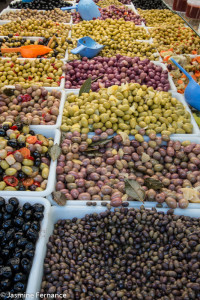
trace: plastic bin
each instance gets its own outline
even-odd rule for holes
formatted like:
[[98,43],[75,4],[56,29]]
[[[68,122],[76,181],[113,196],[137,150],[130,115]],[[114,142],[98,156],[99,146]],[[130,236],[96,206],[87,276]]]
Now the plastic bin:
[[[54,189],[54,187],[56,179],[56,169],[57,161],[55,161],[51,160],[50,167],[49,175],[46,189],[43,191],[0,191],[0,196],[4,197],[5,196],[12,197],[16,197],[23,196],[27,198],[28,197],[44,197],[51,194]],[[49,125],[48,128],[44,129],[39,129],[35,130],[35,133],[38,134],[38,133],[43,134],[47,137],[49,138],[50,137],[54,138],[54,144],[59,144],[60,142],[60,136],[61,134],[59,130],[58,129],[54,130],[53,131]]]

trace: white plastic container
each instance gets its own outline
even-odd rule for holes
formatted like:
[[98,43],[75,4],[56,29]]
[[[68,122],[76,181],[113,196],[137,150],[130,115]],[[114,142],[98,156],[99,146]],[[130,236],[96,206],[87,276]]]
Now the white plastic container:
[[[55,161],[51,160],[49,174],[46,190],[42,191],[0,191],[0,196],[5,197],[3,196],[16,197],[22,196],[27,198],[28,197],[44,197],[51,194],[53,192],[56,181],[56,169],[57,161]],[[35,130],[35,133],[38,134],[43,134],[48,138],[52,137],[53,139],[54,137],[54,144],[59,144],[60,142],[60,138],[61,132],[57,129],[52,130],[49,125],[49,127],[45,129],[39,129]]]
[[[170,139],[174,141],[178,141],[177,140],[181,142],[186,141],[186,140],[191,142],[194,143],[200,144],[200,136],[192,135],[188,135],[184,134],[180,135],[176,134],[178,135],[171,135]],[[78,205],[76,206],[82,205],[82,204],[87,202],[88,201],[92,201],[88,199],[89,200],[82,201],[84,200],[67,200],[67,201],[65,206]],[[53,199],[51,194],[47,198],[50,202],[52,205],[60,207]],[[199,207],[200,209],[200,204],[189,203],[189,209],[190,207],[192,208]],[[152,207],[156,206],[157,202],[146,202],[144,203],[148,203],[149,207]],[[140,203],[137,201],[129,201],[130,205],[132,205],[132,203]],[[102,200],[98,201],[93,201],[98,203],[103,202],[107,202],[103,200],[101,201]],[[150,139],[146,136],[144,136],[145,141],[147,141]],[[134,136],[130,136],[130,140],[134,140]],[[57,180],[55,180],[55,184],[53,188],[54,192]],[[95,133],[89,133],[90,138]],[[167,205],[165,204],[163,205],[167,207]],[[108,203],[111,201],[107,201]]]
[[[48,233],[48,226],[50,214],[50,209],[51,207],[49,203],[45,198],[38,197],[17,197],[21,206],[25,205],[24,204],[24,203],[29,202],[33,205],[33,204],[38,203],[43,204],[45,208],[44,211],[44,217],[41,223],[41,228],[40,232],[39,237],[36,244],[35,253],[32,265],[31,272],[30,270],[27,286],[26,293],[30,295],[35,293],[35,292],[38,288],[39,285],[37,272],[38,270],[38,265],[42,265],[43,264],[43,260],[42,259],[41,254],[44,250],[46,245],[46,236]],[[4,197],[6,201],[10,199],[9,198],[13,195]],[[30,297],[25,299],[36,299],[34,296],[34,298],[30,296]]]
[[[85,205],[81,206],[81,205],[77,207],[76,205],[73,206],[63,207],[57,208],[59,207],[52,207],[51,209],[51,213],[49,217],[49,221],[48,228],[47,230],[44,238],[46,243],[48,242],[49,238],[53,231],[54,227],[54,225],[58,220],[63,219],[71,219],[75,217],[80,218],[84,217],[87,214],[95,213],[99,213],[105,211],[106,209],[107,208],[100,205],[89,207]],[[47,248],[46,244],[41,250],[40,259],[39,257],[38,263],[35,269],[36,274],[35,278],[36,282],[35,281],[34,288],[35,290],[33,291],[34,295],[35,295],[40,292],[41,285],[42,281],[43,271],[43,264],[46,253]],[[177,209],[173,212],[178,215],[184,215],[198,218],[200,215],[200,208],[194,209],[195,208],[191,209],[189,208],[184,210],[182,209]],[[138,208],[141,206],[141,202],[137,202],[130,206],[131,207]],[[163,211],[166,213],[168,209],[164,208],[160,209],[157,209],[157,211]],[[150,208],[150,206],[145,204],[144,206],[147,208]],[[38,297],[34,298],[38,300]],[[25,299],[29,299],[31,298],[27,298]]]

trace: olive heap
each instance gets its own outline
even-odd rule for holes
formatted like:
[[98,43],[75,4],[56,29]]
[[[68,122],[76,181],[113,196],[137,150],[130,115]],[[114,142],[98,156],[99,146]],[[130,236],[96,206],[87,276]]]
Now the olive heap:
[[81,86],[87,78],[91,77],[92,81],[94,81],[91,86],[92,91],[96,91],[100,88],[107,87],[114,85],[120,85],[124,83],[136,82],[142,85],[145,84],[148,86],[152,86],[155,90],[162,91],[166,91],[170,90],[170,85],[168,79],[168,71],[162,69],[162,67],[156,65],[151,62],[148,59],[142,60],[138,57],[131,58],[118,54],[115,56],[110,58],[97,56],[92,59],[88,59],[87,57],[83,57],[81,60],[75,60],[68,63],[62,68],[66,71],[65,80],[65,88],[70,89],[76,89],[81,87]]
[[28,3],[29,2],[26,2],[18,1],[10,4],[10,8],[15,9],[29,9],[46,10],[52,10],[55,8],[59,8],[67,6],[71,6],[71,3],[66,1],[60,0],[34,0]]
[[22,206],[17,198],[13,197],[6,201],[4,198],[0,197],[0,240],[1,244],[0,251],[0,291],[2,300],[8,299],[10,293],[17,295],[25,292],[34,256],[36,243],[38,239],[40,230],[40,224],[43,218],[44,206],[38,203],[31,205],[28,201]]
[[15,22],[10,22],[6,24],[2,25],[0,25],[0,35],[3,36],[7,36],[10,34],[12,34],[16,36],[32,36],[49,38],[56,34],[60,37],[64,37],[67,38],[69,33],[70,27],[71,26],[63,23],[61,23],[53,22],[52,20],[48,20],[42,19],[39,20],[32,18],[24,21],[18,20]]
[[16,19],[20,19],[22,21],[32,18],[37,19],[48,19],[46,20],[50,19],[55,22],[65,23],[69,23],[71,18],[71,13],[70,13],[67,11],[62,11],[61,9],[57,8],[53,9],[55,10],[40,11],[32,9],[24,9],[17,11],[10,11],[5,13],[0,16],[0,20],[7,20],[16,21]]
[[67,95],[67,100],[65,103],[62,120],[61,130],[66,132],[69,131],[73,132],[76,131],[83,133],[93,132],[97,129],[104,131],[107,129],[112,129],[116,132],[124,131],[125,133],[135,135],[141,127],[144,130],[146,135],[152,133],[168,135],[176,133],[177,134],[193,133],[193,126],[191,123],[191,114],[185,109],[184,105],[175,98],[168,92],[163,92],[155,91],[152,87],[148,87],[145,85],[140,85],[137,83],[132,83],[130,84],[123,84],[120,86],[115,85],[108,88],[102,88],[97,92],[84,93],[80,96],[71,93]]
[[[96,133],[91,139],[87,134],[81,134],[78,132],[71,133],[71,132],[66,133],[61,145],[62,153],[58,159],[58,163],[56,171],[57,177],[56,190],[65,194],[68,200],[106,200],[111,201],[111,205],[118,206],[125,200],[131,201],[138,200],[133,193],[128,193],[126,185],[126,180],[132,180],[137,182],[144,191],[144,197],[140,200],[155,201],[159,203],[165,203],[171,208],[176,208],[177,204],[181,208],[186,208],[190,202],[184,196],[182,188],[195,188],[200,186],[200,145],[186,141],[182,142],[177,141],[173,141],[166,135],[159,137],[152,133],[149,136],[150,140],[147,142],[143,139],[144,130],[141,129],[135,136],[135,140],[130,140],[126,134],[121,133],[111,138],[110,135],[113,134],[113,129],[108,129],[104,132],[97,128]],[[153,180],[160,185],[155,187],[148,182]]]
[[162,0],[147,0],[149,1],[143,0],[134,0],[132,1],[133,5],[137,8],[140,8],[145,10],[158,9],[167,9],[167,7],[163,2]]
[[60,220],[54,225],[54,229],[47,245],[47,252],[44,264],[44,274],[40,293],[59,294],[65,294],[65,299],[108,299],[146,300],[171,299],[182,300],[191,299],[195,300],[200,299],[200,281],[199,276],[200,262],[200,235],[199,231],[200,219],[174,215],[172,209],[166,213],[154,210],[147,210],[142,207],[138,209],[118,208],[113,211],[107,211],[100,213],[87,214],[81,219],[76,218],[64,220]]
[[[107,7],[111,5],[119,6],[126,5],[131,5],[131,1],[129,0],[120,0],[120,2],[117,0],[94,0],[95,4],[96,2],[98,6],[101,7]],[[76,3],[80,2],[78,1],[80,0],[76,0]]]
[[0,87],[7,85],[13,85],[17,83],[21,84],[25,88],[27,88],[34,84],[50,87],[56,87],[60,86],[60,84],[62,77],[62,70],[63,62],[55,59],[53,56],[50,60],[44,59],[39,59],[31,60],[27,59],[23,60],[19,59],[15,56],[11,57],[13,58],[0,59]]
[[46,189],[51,159],[48,151],[53,145],[53,139],[48,139],[41,134],[37,134],[29,128],[29,126],[18,123],[13,126],[9,121],[2,124],[0,131],[0,191],[38,191],[42,191]]
[[[4,37],[0,38],[0,48],[5,48],[5,46],[10,47],[8,48],[16,47],[20,47],[26,45],[43,45],[47,46],[50,40],[50,38],[39,38],[41,39],[35,41],[31,39],[18,36],[16,37],[9,33],[8,37]],[[55,57],[58,59],[63,59],[65,58],[65,54],[68,46],[68,41],[65,37],[59,38],[55,37],[51,44],[52,51],[49,52],[49,53],[42,56],[37,56],[37,58],[46,58]],[[21,53],[3,53],[3,55],[0,51],[0,56],[7,57],[12,57],[14,56],[21,57]]]
[[[129,9],[124,6],[119,7],[117,6],[111,5],[111,6],[104,8],[101,9],[101,17],[97,19],[104,20],[105,20],[109,18],[114,19],[118,19],[122,18],[126,21],[130,21],[135,23],[137,25],[141,25],[143,21],[144,23],[146,19],[142,19],[139,15],[136,15],[132,9]],[[83,20],[82,19],[79,12],[74,12],[73,14],[72,12],[73,22],[74,23],[78,23]]]
[[[143,42],[142,41],[130,40],[127,43],[123,40],[116,41],[112,40],[105,44],[107,45],[100,51],[99,55],[103,57],[112,57],[118,54],[125,56],[132,57],[139,57],[142,59],[146,59],[146,58],[152,61],[158,61],[159,59],[159,54],[153,43]],[[67,40],[68,44],[68,59],[69,61],[82,58],[81,57],[81,56],[70,53],[70,49],[71,50],[77,47],[77,40],[75,39],[72,40],[70,39]]]
[[48,91],[44,88],[36,86],[33,86],[27,89],[23,89],[22,85],[16,85],[12,95],[8,95],[4,92],[4,88],[0,89],[0,124],[7,122],[16,123],[18,120],[24,124],[35,125],[55,125],[59,114],[59,109],[61,97],[61,92],[56,90]]
[[112,19],[100,20],[98,19],[90,21],[83,21],[73,26],[72,27],[72,38],[80,38],[85,36],[89,36],[99,43],[109,45],[111,39],[115,42],[119,42],[124,39],[124,44],[129,43],[129,41],[138,40],[149,40],[150,36],[144,27],[140,27],[136,26],[133,22],[126,21],[122,18],[117,20],[116,19]]
[[150,28],[149,31],[153,40],[155,45],[159,51],[161,51],[173,49],[173,51],[177,54],[192,54],[194,50],[196,54],[200,54],[200,37],[196,35],[196,34],[193,30],[188,27],[184,27],[179,24],[175,25],[176,24],[172,25],[167,25],[159,26],[159,28]]
[[178,23],[183,25],[184,23],[184,21],[176,14],[175,14],[168,9],[160,9],[143,10],[139,8],[138,7],[138,12],[141,17],[145,19],[146,23],[146,26],[151,27],[156,27],[164,24],[167,25],[177,25]]

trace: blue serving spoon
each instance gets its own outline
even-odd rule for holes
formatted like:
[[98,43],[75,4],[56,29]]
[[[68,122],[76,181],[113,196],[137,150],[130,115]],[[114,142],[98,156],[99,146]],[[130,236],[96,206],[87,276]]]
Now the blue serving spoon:
[[80,13],[82,19],[88,21],[94,19],[92,18],[97,18],[101,16],[99,9],[99,7],[91,0],[80,0],[80,2],[74,6],[68,7],[64,7],[60,9],[64,11],[66,10],[75,9]]
[[181,66],[172,58],[170,60],[186,75],[189,80],[189,83],[186,88],[185,91],[184,95],[187,102],[189,104],[194,108],[198,110],[200,110],[200,85],[196,82],[195,81],[189,73]]
[[72,54],[78,54],[82,56],[82,57],[84,56],[88,58],[92,58],[96,56],[105,46],[98,43],[91,38],[87,36],[82,38],[77,41],[77,47],[72,50],[71,51]]

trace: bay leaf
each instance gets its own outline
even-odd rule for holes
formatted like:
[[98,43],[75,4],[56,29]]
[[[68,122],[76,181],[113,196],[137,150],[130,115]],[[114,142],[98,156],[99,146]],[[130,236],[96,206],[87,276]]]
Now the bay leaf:
[[51,147],[48,152],[49,152],[49,154],[53,161],[54,161],[59,157],[61,153],[61,149],[59,145],[57,143]]
[[150,160],[150,156],[147,154],[143,152],[141,158],[142,162],[144,163],[149,161]]
[[53,192],[52,195],[53,199],[57,204],[61,206],[65,206],[65,205],[67,201],[67,196],[66,198],[65,194],[64,194],[59,191],[55,191],[57,192]]
[[4,88],[6,89],[3,89],[3,93],[7,96],[10,97],[14,95],[14,93],[15,89],[8,88]]
[[191,188],[181,188],[181,190],[183,193],[183,197],[190,202],[195,203],[200,203],[200,194],[198,190]]
[[96,146],[100,145],[104,145],[110,142],[111,140],[112,142],[113,137],[106,139],[91,143],[90,146],[90,148]]
[[135,200],[139,201],[144,202],[145,196],[145,191],[137,181],[130,179],[125,178],[125,188],[126,194],[133,198]]
[[159,190],[163,188],[164,186],[162,182],[156,179],[152,178],[148,177],[150,178],[145,178],[144,183],[148,188],[148,189]]
[[89,92],[91,88],[92,79],[89,77],[83,84],[80,89],[79,94],[80,97],[82,94],[83,93],[89,93]]
[[127,133],[123,132],[119,132],[119,134],[122,138],[123,143],[124,142],[129,141],[129,137]]

